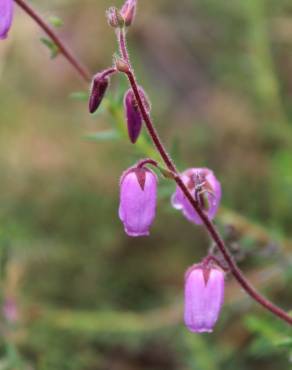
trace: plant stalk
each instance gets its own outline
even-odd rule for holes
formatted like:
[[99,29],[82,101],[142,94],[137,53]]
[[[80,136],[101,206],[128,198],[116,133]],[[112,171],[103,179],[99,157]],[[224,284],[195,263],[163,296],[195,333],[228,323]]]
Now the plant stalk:
[[155,146],[168,169],[174,173],[174,179],[175,181],[200,217],[206,230],[221,252],[229,268],[231,273],[248,295],[273,314],[290,325],[292,325],[292,317],[282,309],[271,302],[259,293],[248,281],[240,269],[237,265],[216,228],[201,208],[198,202],[194,198],[182,180],[176,167],[172,159],[166,150],[155,128],[150,116],[145,108],[142,98],[139,91],[137,82],[130,61],[129,55],[127,51],[126,43],[125,30],[120,28],[118,38],[119,44],[122,57],[126,60],[129,65],[129,71],[126,73],[130,84],[136,99],[142,116],[147,128],[149,134]]

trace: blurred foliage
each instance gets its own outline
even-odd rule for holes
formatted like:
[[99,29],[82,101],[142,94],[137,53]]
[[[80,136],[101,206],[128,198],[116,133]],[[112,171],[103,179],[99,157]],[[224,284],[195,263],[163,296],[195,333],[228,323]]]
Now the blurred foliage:
[[[46,37],[45,43],[56,58],[52,61],[40,41],[46,36],[18,9],[9,40],[1,42],[0,55],[1,97],[0,102],[0,161],[1,181],[0,204],[0,263],[2,308],[10,298],[18,312],[17,323],[10,323],[1,315],[0,370],[141,370],[217,370],[290,369],[292,359],[292,343],[291,330],[249,300],[231,277],[227,280],[225,308],[213,335],[193,335],[182,324],[182,299],[183,277],[186,268],[204,256],[211,245],[204,231],[190,224],[171,208],[169,198],[175,186],[167,180],[160,179],[158,213],[149,238],[128,239],[117,216],[119,175],[141,157],[157,157],[146,134],[133,146],[128,142],[122,107],[123,95],[127,87],[124,77],[113,78],[110,92],[96,114],[90,117],[87,112],[88,87],[84,85]],[[214,169],[224,188],[223,206],[216,221],[232,252],[251,281],[270,298],[286,309],[292,308],[292,266],[291,262],[292,232],[292,153],[292,5],[290,0],[168,0],[140,1],[136,21],[129,33],[129,46],[138,79],[151,98],[153,117],[162,136],[180,168],[206,166]],[[116,48],[115,37],[104,18],[105,9],[111,5],[121,6],[122,0],[114,4],[104,0],[43,0],[34,4],[81,59],[95,72],[109,66]]]

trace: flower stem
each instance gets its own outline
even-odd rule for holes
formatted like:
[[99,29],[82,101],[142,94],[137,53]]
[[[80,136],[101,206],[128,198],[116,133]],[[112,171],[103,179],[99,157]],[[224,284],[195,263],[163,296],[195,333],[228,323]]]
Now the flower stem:
[[116,68],[110,68],[106,69],[102,74],[103,79],[104,78],[111,75],[111,74],[115,74],[113,73],[117,72]]
[[14,0],[33,20],[37,23],[52,40],[55,43],[59,50],[68,61],[75,69],[85,82],[90,82],[91,78],[91,75],[87,68],[83,66],[73,54],[49,25],[45,21],[38,13],[35,9],[34,9],[24,0]]
[[127,48],[126,41],[126,32],[125,28],[121,28],[123,29],[117,29],[117,33],[118,43],[120,50],[120,52],[125,61],[129,64],[130,68],[131,66],[129,55]]
[[138,168],[142,168],[146,165],[151,165],[155,167],[158,167],[158,165],[157,161],[154,160],[150,158],[145,158],[147,159],[143,159],[138,162],[137,165]]
[[144,105],[143,100],[140,94],[134,73],[130,61],[126,45],[125,29],[120,29],[118,36],[119,45],[122,56],[129,65],[130,69],[126,74],[136,99],[144,121],[146,125],[149,134],[155,146],[168,169],[174,173],[175,175],[174,179],[175,181],[200,217],[206,230],[221,252],[232,274],[244,290],[256,301],[276,316],[291,325],[292,325],[292,317],[287,313],[260,294],[247,280],[237,265],[216,228],[206,215],[183,182],[175,165],[172,159],[166,150]]

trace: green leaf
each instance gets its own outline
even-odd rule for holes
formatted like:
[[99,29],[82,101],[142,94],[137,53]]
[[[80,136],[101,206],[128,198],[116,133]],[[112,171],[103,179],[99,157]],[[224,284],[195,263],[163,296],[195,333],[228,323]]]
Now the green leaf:
[[254,316],[249,316],[245,321],[247,325],[248,329],[257,334],[257,345],[261,345],[264,350],[270,349],[270,351],[280,349],[292,349],[292,338],[286,326],[282,323],[277,321],[271,322],[269,319],[256,317]]
[[270,324],[270,321],[265,318],[262,318],[254,316],[248,316],[245,321],[247,326],[250,331],[260,334],[260,335],[268,340],[272,343],[282,338],[281,333],[278,329],[278,328]]
[[120,139],[120,136],[118,132],[114,130],[108,130],[99,132],[89,134],[85,136],[85,139],[92,141],[108,141]]
[[60,52],[58,46],[50,39],[45,37],[41,37],[43,38],[40,38],[40,41],[50,50],[51,54],[51,59],[53,59],[57,57],[59,53]]
[[292,348],[292,336],[291,338],[287,337],[285,337],[280,339],[276,341],[275,340],[275,345],[281,347],[285,347]]
[[73,92],[69,95],[69,99],[70,98],[75,100],[86,101],[89,99],[89,95],[88,92],[82,91],[75,91],[77,92]]
[[64,23],[62,19],[59,17],[55,16],[51,16],[50,18],[49,16],[49,21],[51,25],[57,28],[58,28],[62,27]]
[[175,174],[171,171],[161,165],[160,166],[158,163],[157,168],[160,172],[164,178],[169,179],[175,179]]

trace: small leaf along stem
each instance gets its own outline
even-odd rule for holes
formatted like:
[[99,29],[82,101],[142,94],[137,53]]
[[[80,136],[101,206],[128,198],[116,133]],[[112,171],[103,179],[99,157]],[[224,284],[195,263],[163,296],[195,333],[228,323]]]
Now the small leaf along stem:
[[148,132],[155,146],[168,169],[175,174],[174,180],[180,188],[194,209],[200,217],[206,230],[221,252],[232,274],[241,286],[246,292],[252,298],[276,316],[291,325],[292,325],[292,317],[279,307],[275,305],[259,293],[248,281],[244,276],[226,247],[224,242],[216,228],[201,208],[198,202],[194,198],[182,180],[171,157],[167,152],[155,128],[150,116],[147,112],[143,103],[143,100],[140,94],[127,49],[126,44],[125,28],[118,29],[118,39],[120,51],[123,57],[129,66],[129,71],[126,72],[129,82],[136,99]]
[[35,9],[34,9],[24,0],[13,0],[38,24],[51,39],[55,44],[58,48],[60,52],[74,68],[86,83],[90,82],[91,78],[91,75],[87,68],[82,65],[77,58],[76,58],[65,44],[57,35],[54,31],[38,13]]

